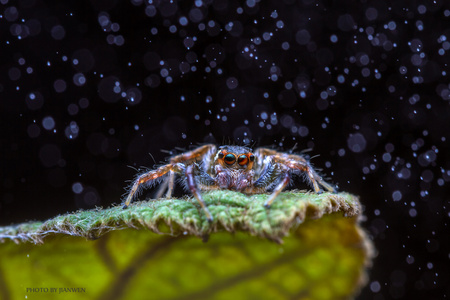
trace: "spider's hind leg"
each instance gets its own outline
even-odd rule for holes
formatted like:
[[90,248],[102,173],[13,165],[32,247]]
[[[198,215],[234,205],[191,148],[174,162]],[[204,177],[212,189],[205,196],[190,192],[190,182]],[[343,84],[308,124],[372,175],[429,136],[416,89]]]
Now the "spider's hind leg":
[[174,183],[175,173],[171,171],[169,172],[168,185],[168,189],[166,194],[166,198],[171,198],[172,196],[173,191],[174,187]]
[[322,177],[315,172],[314,173],[314,178],[318,183],[321,186],[327,190],[328,192],[337,193],[337,188],[323,180]]
[[166,192],[165,197],[165,198],[169,199],[172,198],[173,190],[174,192],[175,181],[175,177],[176,173],[172,171],[169,171],[167,177],[160,186],[155,196],[155,200],[163,197],[164,192]]
[[166,176],[168,177],[164,179],[160,185],[154,197],[155,199],[159,199],[162,198],[163,194],[165,193],[168,188],[169,182],[169,176]]

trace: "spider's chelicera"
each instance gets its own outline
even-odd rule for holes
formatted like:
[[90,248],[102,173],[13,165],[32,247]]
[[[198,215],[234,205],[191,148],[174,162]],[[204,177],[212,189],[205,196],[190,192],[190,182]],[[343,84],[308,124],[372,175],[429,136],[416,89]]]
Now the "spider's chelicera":
[[304,157],[300,155],[284,153],[265,148],[258,148],[253,152],[251,148],[240,146],[221,146],[217,148],[215,145],[209,144],[197,148],[191,151],[172,157],[169,164],[147,172],[138,176],[131,187],[123,208],[127,208],[134,197],[140,190],[144,186],[158,183],[164,180],[156,198],[160,198],[165,191],[167,199],[171,197],[175,181],[175,175],[179,175],[183,184],[189,189],[204,211],[207,218],[210,222],[214,219],[204,202],[200,191],[222,189],[236,190],[245,194],[257,194],[272,191],[264,206],[269,208],[275,199],[291,182],[294,175],[304,175],[305,180],[311,185],[316,193],[322,192],[321,187],[330,192],[335,192],[334,187],[323,180]]

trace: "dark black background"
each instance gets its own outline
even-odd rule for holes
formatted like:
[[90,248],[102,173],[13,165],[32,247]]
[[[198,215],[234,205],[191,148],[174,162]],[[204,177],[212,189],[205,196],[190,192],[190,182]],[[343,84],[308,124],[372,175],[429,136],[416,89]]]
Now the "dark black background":
[[310,0],[260,1],[139,1],[78,1],[0,0],[0,50],[1,172],[0,225],[7,225],[32,220],[41,220],[70,211],[120,203],[124,188],[137,172],[127,166],[150,167],[164,160],[177,147],[186,149],[204,143],[232,143],[274,147],[288,151],[297,144],[298,150],[309,148],[313,163],[344,191],[360,195],[367,219],[363,224],[373,238],[378,252],[367,285],[359,299],[442,299],[449,295],[449,240],[450,120],[449,64],[450,60],[450,4],[445,1],[316,1]]

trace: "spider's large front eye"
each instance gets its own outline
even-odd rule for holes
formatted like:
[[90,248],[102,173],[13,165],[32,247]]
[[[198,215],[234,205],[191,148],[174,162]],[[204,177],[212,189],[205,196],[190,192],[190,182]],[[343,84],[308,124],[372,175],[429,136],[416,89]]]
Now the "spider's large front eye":
[[239,156],[238,160],[238,164],[242,166],[247,164],[248,163],[248,159],[246,155],[242,155],[240,156]]
[[234,163],[236,159],[234,155],[232,154],[227,154],[224,158],[225,163],[229,165],[233,164]]

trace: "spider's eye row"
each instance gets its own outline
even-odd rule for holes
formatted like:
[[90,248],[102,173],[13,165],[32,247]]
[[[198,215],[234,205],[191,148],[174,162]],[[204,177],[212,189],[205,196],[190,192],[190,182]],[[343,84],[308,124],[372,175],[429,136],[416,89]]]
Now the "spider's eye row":
[[224,159],[225,163],[229,165],[230,165],[234,163],[236,159],[234,155],[232,154],[227,154]]
[[238,160],[238,164],[242,166],[247,164],[248,163],[248,159],[246,155],[242,155],[240,156],[239,156]]

